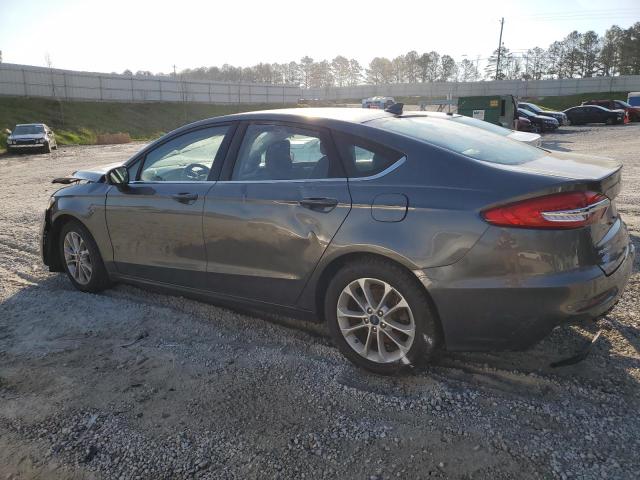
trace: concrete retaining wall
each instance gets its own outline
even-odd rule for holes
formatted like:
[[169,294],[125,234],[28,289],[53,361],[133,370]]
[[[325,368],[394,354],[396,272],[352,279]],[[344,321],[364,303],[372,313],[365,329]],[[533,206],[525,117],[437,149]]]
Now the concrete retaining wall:
[[432,98],[445,98],[449,93],[454,98],[461,96],[477,96],[510,94],[520,97],[538,97],[568,95],[595,92],[628,91],[640,91],[640,75],[638,76],[599,77],[575,79],[525,81],[513,80],[473,82],[442,82],[411,84],[365,85],[350,87],[335,87],[310,89],[303,92],[305,98],[325,100],[335,100],[360,99],[378,95],[395,97],[408,96],[418,96]]
[[56,98],[70,100],[140,102],[191,102],[225,104],[250,103],[276,103],[289,104],[296,103],[301,96],[300,88],[292,86],[239,83],[229,83],[179,80],[181,78],[152,76],[127,76],[111,74],[92,73],[10,64],[0,64],[0,95]]

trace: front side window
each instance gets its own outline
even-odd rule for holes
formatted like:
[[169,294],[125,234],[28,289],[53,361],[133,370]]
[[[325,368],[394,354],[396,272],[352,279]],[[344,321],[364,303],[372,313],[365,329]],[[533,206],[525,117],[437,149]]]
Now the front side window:
[[183,134],[161,145],[147,154],[140,175],[140,180],[156,182],[161,181],[206,181],[208,177],[217,153],[228,130],[227,125],[202,129]]
[[342,176],[337,162],[332,161],[328,153],[327,142],[320,133],[313,130],[293,126],[281,125],[255,125],[248,126],[236,161],[231,179],[238,181],[299,180],[306,180],[338,177]]

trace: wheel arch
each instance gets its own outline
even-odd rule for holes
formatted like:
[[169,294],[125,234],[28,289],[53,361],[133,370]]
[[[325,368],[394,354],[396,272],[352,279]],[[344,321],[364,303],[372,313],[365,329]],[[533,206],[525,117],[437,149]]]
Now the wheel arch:
[[55,272],[63,272],[64,270],[63,264],[60,255],[59,243],[60,239],[60,233],[63,227],[70,222],[76,221],[83,225],[91,233],[86,224],[81,219],[74,215],[67,213],[63,213],[56,216],[51,222],[51,224],[47,233],[47,257],[49,260],[49,270]]
[[420,288],[426,298],[437,327],[439,331],[442,348],[446,348],[444,333],[440,316],[436,305],[430,293],[425,285],[412,269],[402,262],[390,257],[379,253],[365,252],[348,252],[331,259],[324,267],[318,278],[315,288],[314,305],[319,320],[324,323],[326,321],[324,313],[324,295],[331,279],[341,268],[350,263],[372,258],[394,264],[406,272]]

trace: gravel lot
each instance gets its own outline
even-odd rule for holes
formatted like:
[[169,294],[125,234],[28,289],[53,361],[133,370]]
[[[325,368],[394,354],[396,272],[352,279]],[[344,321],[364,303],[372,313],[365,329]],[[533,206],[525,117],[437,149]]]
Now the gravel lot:
[[[246,315],[188,299],[158,294],[122,284],[100,295],[77,293],[63,274],[49,274],[40,263],[37,241],[40,215],[55,187],[49,180],[81,168],[128,158],[141,144],[62,148],[51,155],[0,156],[0,479],[25,478],[154,478],[433,478],[637,478],[640,467],[640,276],[638,263],[623,299],[608,317],[597,324],[556,329],[550,337],[527,352],[491,354],[442,354],[429,369],[409,376],[388,378],[361,372],[345,361],[327,338],[323,326],[283,318]],[[617,203],[640,250],[640,124],[622,126],[566,127],[545,137],[546,146],[560,150],[602,154],[619,158],[625,162],[625,187]],[[578,365],[556,369],[548,363],[574,353],[600,328],[605,331],[590,356]]]

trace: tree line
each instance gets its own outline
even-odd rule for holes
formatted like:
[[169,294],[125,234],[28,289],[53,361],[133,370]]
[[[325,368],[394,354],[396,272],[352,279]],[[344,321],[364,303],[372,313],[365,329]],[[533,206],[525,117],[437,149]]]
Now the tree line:
[[[261,63],[248,67],[228,65],[187,69],[175,74],[186,80],[196,80],[262,83],[301,86],[305,88],[354,86],[362,83],[375,84],[412,83],[444,81],[472,81],[502,79],[538,80],[542,79],[581,78],[597,76],[640,75],[640,21],[625,30],[613,24],[602,37],[592,30],[582,33],[574,30],[563,39],[552,43],[546,48],[536,47],[523,52],[512,52],[503,44],[486,59],[481,72],[480,59],[465,58],[457,62],[449,55],[433,51],[420,53],[414,50],[394,58],[376,57],[364,68],[357,60],[338,55],[332,60],[316,61],[308,56],[286,63]],[[151,72],[139,71],[135,75],[151,75]],[[123,73],[131,75],[130,70]]]

